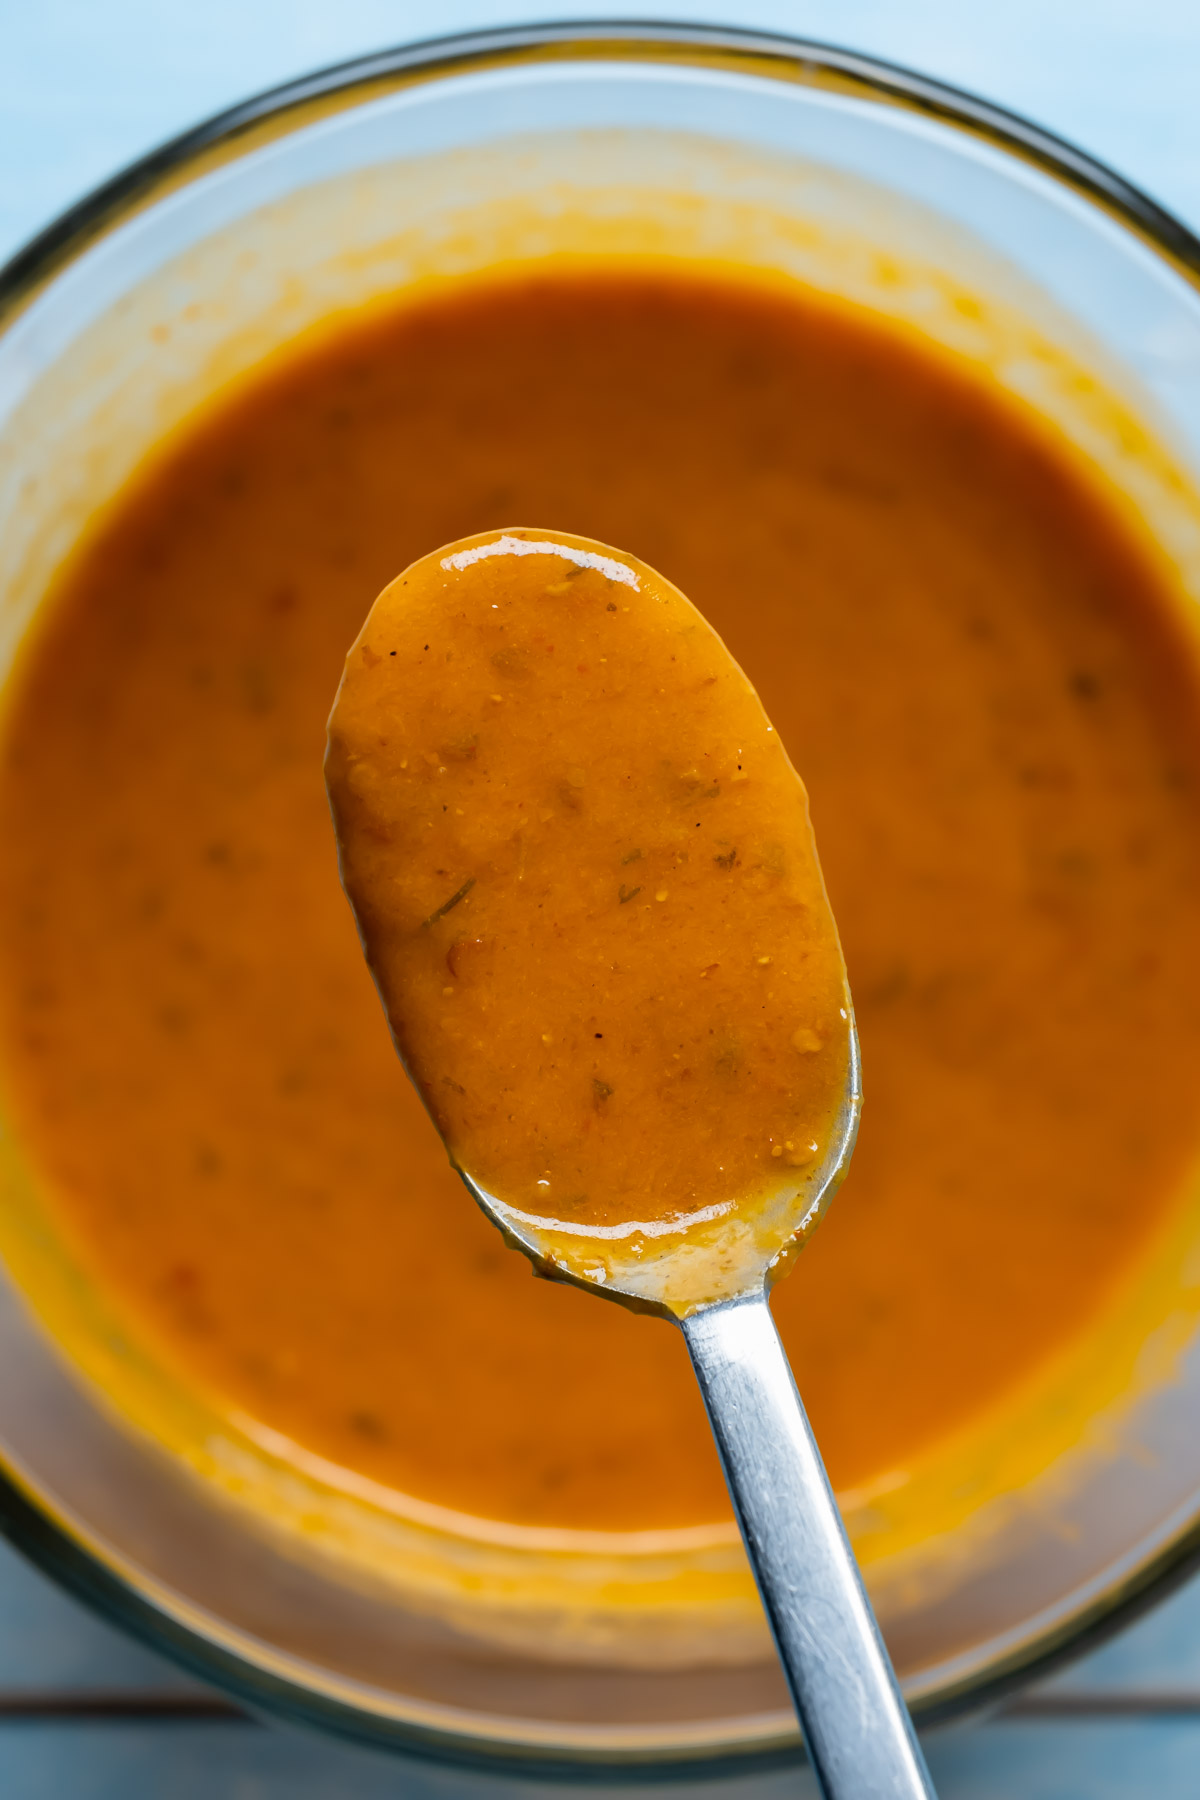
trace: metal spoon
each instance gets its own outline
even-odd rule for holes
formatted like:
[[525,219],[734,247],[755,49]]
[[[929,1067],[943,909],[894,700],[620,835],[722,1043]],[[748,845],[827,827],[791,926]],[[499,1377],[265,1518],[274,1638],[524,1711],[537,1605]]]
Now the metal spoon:
[[[913,1800],[934,1795],[927,1769],[842,1523],[826,1472],[766,1299],[769,1287],[784,1265],[780,1257],[754,1268],[741,1260],[736,1291],[681,1316],[655,1293],[677,1292],[679,1247],[607,1268],[604,1286],[564,1266],[547,1231],[491,1194],[465,1169],[458,1170],[479,1206],[543,1272],[670,1319],[682,1329],[705,1403],[741,1532],[796,1708],[811,1762],[825,1800]],[[852,1016],[846,1094],[826,1157],[808,1184],[806,1218],[815,1221],[845,1175],[856,1138],[862,1100],[858,1038]]]
[[[803,790],[745,678],[686,598],[647,565],[593,540],[521,529],[461,541],[418,560],[381,595],[350,655],[331,719],[327,775],[344,880],[399,1050],[444,1133],[454,1162],[480,1207],[542,1273],[674,1321],[683,1331],[714,1431],[735,1509],[820,1785],[828,1800],[914,1800],[933,1791],[767,1304],[767,1290],[794,1258],[848,1168],[861,1108],[859,1051],[849,991],[810,838]],[[738,771],[744,755],[775,802],[808,876],[789,896],[790,924],[780,939],[794,954],[798,917],[818,955],[838,957],[840,1001],[825,982],[822,1027],[845,1048],[800,1144],[774,1144],[771,1183],[724,1177],[744,1190],[725,1196],[701,1189],[691,1213],[665,1211],[659,1193],[641,1220],[549,1203],[551,1169],[536,1184],[489,1159],[490,1146],[447,1114],[442,1084],[465,1096],[448,1062],[462,1053],[411,997],[428,977],[429,936],[449,909],[474,900],[475,874],[416,927],[403,924],[405,881],[428,845],[432,861],[491,870],[484,887],[495,897],[526,877],[503,862],[525,790],[541,778],[542,735],[570,732],[579,697],[569,675],[523,691],[524,733],[473,729],[482,669],[494,685],[495,641],[515,621],[552,615],[561,662],[587,674],[602,643],[597,668],[624,668],[603,691],[605,727],[620,740],[619,721],[631,710],[628,739],[641,757],[607,780],[629,809],[658,804],[662,723],[673,755],[691,743],[688,729],[631,677],[631,643],[643,669],[662,656],[663,681],[700,682],[689,718],[720,737],[736,719]],[[409,766],[424,733],[443,731],[440,672],[452,658],[462,686],[453,717],[466,749],[446,751],[434,806],[425,775]],[[538,986],[536,938],[508,958],[489,1005],[519,1008],[524,986]],[[470,1080],[491,1080],[485,1007],[472,1028],[485,1057]],[[538,1120],[526,1112],[507,1126],[522,1145],[538,1135]],[[587,845],[572,837],[571,880],[588,868]],[[612,823],[597,815],[598,842],[607,845]],[[465,1165],[478,1158],[493,1186]],[[427,659],[435,634],[441,661]],[[738,915],[718,910],[728,930]]]

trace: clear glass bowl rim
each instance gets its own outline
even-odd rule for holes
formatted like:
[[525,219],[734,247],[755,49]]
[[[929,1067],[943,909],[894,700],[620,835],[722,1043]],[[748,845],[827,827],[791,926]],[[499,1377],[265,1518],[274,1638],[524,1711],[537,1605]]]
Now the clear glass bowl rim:
[[[1107,213],[1200,291],[1200,238],[1138,187],[1073,144],[1004,108],[900,65],[802,36],[702,23],[618,18],[525,24],[423,39],[339,63],[254,95],[164,143],[81,198],[0,266],[0,331],[91,244],[172,189],[276,136],[301,128],[312,114],[344,109],[394,89],[506,66],[612,60],[713,69],[823,90],[916,114],[978,139],[1039,171]],[[489,1745],[380,1718],[260,1668],[171,1618],[78,1539],[3,1461],[0,1446],[0,1533],[46,1574],[108,1620],[252,1708],[291,1722],[479,1770],[589,1782],[621,1777],[654,1781],[744,1774],[801,1760],[801,1746],[700,1748],[694,1756],[587,1752],[585,1759],[499,1742]],[[1033,1639],[993,1674],[916,1708],[922,1725],[997,1706],[1007,1694],[1114,1634],[1200,1567],[1200,1495],[1195,1515],[1128,1582],[1113,1585],[1087,1613],[1047,1639]],[[154,1716],[239,1717],[236,1706],[202,1695],[155,1706]]]

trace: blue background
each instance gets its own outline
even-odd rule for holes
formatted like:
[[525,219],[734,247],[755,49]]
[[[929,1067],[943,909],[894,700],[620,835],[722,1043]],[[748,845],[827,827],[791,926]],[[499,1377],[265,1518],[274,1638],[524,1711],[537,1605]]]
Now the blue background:
[[[406,39],[524,19],[607,16],[612,13],[729,22],[792,31],[882,55],[970,88],[1035,118],[1111,163],[1200,230],[1200,0],[1004,0],[815,0],[594,6],[521,7],[513,0],[212,0],[0,0],[0,261],[84,191],[167,136],[250,93],[311,69]],[[411,1800],[557,1800],[567,1790],[508,1780],[497,1782],[332,1744],[230,1717],[187,1715],[205,1699],[197,1685],[99,1624],[0,1545],[0,1796],[16,1800],[368,1800],[395,1795]],[[993,1718],[935,1734],[928,1749],[942,1800],[1200,1800],[1200,1585],[1192,1585],[1110,1645]],[[807,1775],[789,1773],[704,1786],[710,1800],[773,1800],[813,1794]]]

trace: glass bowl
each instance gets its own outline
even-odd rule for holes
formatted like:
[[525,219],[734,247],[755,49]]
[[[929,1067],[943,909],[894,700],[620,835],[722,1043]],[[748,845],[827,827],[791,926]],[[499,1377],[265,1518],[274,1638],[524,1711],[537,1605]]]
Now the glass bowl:
[[[8,666],[57,566],[91,515],[157,439],[223,384],[323,319],[411,283],[451,280],[479,266],[583,252],[739,261],[848,296],[979,362],[1049,415],[1122,490],[1200,600],[1200,507],[1190,473],[1200,461],[1200,246],[1181,226],[1103,167],[1017,119],[917,76],[818,44],[704,27],[584,24],[520,29],[415,46],[344,65],[246,103],[142,161],[61,218],[0,274],[0,656]],[[1,1133],[0,1520],[22,1550],[108,1616],[258,1708],[361,1738],[484,1765],[594,1776],[599,1768],[687,1773],[799,1754],[798,1732],[730,1535],[661,1534],[664,1540],[478,1538],[435,1508],[401,1517],[347,1494],[342,1543],[313,1547],[296,1525],[332,1478],[319,1468],[283,1477],[270,1448],[178,1394],[71,1266],[40,1207],[36,1177]],[[923,1499],[943,1520],[936,1533],[905,1542],[884,1495],[842,1496],[906,1693],[923,1719],[981,1704],[1116,1621],[1186,1566],[1200,1540],[1199,1208],[1187,1204],[1095,1331],[1005,1405],[1010,1478],[989,1488],[979,1445],[959,1444]],[[661,1608],[652,1652],[612,1622],[624,1600],[702,1566],[729,1603]],[[538,1605],[503,1600],[535,1572]]]

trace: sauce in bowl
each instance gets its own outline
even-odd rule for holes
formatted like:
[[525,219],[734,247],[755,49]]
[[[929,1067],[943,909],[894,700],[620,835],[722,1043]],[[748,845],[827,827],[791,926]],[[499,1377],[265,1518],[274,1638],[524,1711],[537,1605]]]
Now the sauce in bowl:
[[0,764],[0,1061],[13,1122],[47,1183],[56,1229],[135,1335],[189,1384],[310,1451],[401,1492],[490,1520],[618,1532],[725,1520],[725,1490],[682,1347],[669,1327],[531,1278],[469,1203],[394,1055],[339,884],[321,772],[326,714],[346,649],[381,586],[428,546],[528,518],[594,533],[673,573],[744,667],[806,780],[857,1009],[869,1098],[852,1175],[774,1307],[835,1484],[857,1487],[913,1469],[1086,1330],[1171,1214],[1200,1140],[1200,695],[1167,569],[1078,454],[981,376],[862,311],[741,278],[630,262],[490,279],[347,321],[215,400],[138,472],[65,566],[9,683]]

